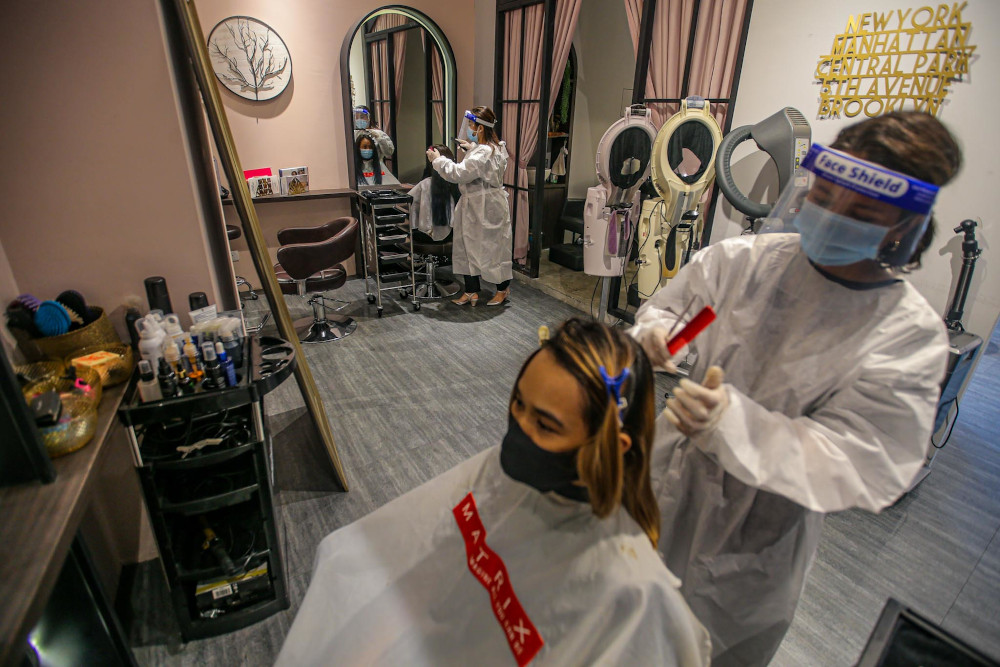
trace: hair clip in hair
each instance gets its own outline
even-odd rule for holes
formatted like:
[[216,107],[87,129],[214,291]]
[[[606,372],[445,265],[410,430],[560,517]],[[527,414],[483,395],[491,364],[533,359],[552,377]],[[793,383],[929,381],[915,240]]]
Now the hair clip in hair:
[[631,374],[630,368],[625,367],[618,376],[612,378],[608,373],[605,367],[601,366],[599,369],[606,387],[609,393],[613,398],[619,410],[619,422],[623,423],[625,411],[628,406],[628,402],[621,392],[622,387]]
[[538,345],[541,346],[545,343],[550,339],[550,331],[548,327],[543,325],[538,328]]

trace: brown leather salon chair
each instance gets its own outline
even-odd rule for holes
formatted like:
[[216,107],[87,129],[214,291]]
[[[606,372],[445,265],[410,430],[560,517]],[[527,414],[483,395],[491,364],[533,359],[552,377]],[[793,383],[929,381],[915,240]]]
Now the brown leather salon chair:
[[357,322],[352,318],[337,314],[327,315],[327,301],[333,301],[343,304],[334,311],[342,310],[349,302],[324,296],[323,292],[340,288],[347,281],[347,272],[342,263],[353,255],[359,231],[358,221],[351,217],[342,217],[316,227],[287,228],[279,231],[277,235],[280,247],[277,252],[278,263],[274,268],[282,294],[307,297],[313,311],[313,317],[294,322],[302,343],[319,343],[342,339],[356,330]]

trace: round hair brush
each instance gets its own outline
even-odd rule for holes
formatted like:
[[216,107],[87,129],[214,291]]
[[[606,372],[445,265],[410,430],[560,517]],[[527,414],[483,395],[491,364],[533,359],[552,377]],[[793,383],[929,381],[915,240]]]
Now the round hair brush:
[[48,300],[40,304],[35,314],[35,323],[41,333],[45,336],[55,336],[64,334],[68,332],[72,322],[69,314],[64,306],[56,301]]

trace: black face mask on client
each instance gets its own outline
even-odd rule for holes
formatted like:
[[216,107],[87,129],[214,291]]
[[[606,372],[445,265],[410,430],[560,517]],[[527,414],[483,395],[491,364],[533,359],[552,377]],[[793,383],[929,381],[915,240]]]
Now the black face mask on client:
[[538,446],[521,428],[512,414],[508,417],[508,430],[502,442],[500,456],[501,467],[508,476],[517,481],[528,485],[541,492],[554,492],[569,499],[582,502],[589,502],[589,495],[586,487],[575,483],[579,480],[576,464],[576,451],[556,453],[548,451]]

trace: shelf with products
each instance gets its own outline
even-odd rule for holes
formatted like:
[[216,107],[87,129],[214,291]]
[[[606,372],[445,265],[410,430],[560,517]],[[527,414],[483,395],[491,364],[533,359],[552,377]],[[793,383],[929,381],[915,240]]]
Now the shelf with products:
[[274,472],[269,467],[271,440],[264,420],[263,397],[290,375],[296,363],[292,347],[282,339],[247,337],[243,358],[247,361],[236,386],[143,403],[137,395],[137,379],[133,378],[119,411],[119,418],[127,428],[137,469],[176,616],[185,640],[213,636],[241,628],[287,608],[289,603],[271,487]]

